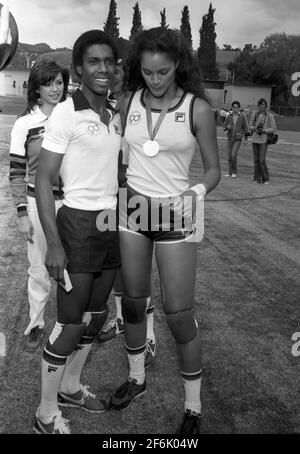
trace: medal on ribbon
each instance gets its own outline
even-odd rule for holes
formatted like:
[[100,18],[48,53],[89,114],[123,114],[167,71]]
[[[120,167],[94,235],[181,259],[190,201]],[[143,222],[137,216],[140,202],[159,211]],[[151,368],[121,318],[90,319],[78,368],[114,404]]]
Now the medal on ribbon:
[[156,136],[165,116],[173,101],[173,97],[164,104],[154,128],[153,127],[151,110],[149,96],[149,90],[146,95],[145,104],[146,104],[147,124],[148,131],[150,139],[146,141],[143,145],[143,151],[146,156],[151,157],[156,157],[160,150],[159,143],[155,140],[155,136]]

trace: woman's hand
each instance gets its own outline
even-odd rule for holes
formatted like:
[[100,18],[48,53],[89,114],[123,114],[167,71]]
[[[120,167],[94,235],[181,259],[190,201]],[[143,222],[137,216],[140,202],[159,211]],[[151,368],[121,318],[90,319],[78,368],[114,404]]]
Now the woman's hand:
[[24,236],[26,240],[33,244],[33,237],[34,229],[31,221],[28,216],[23,216],[18,218],[18,224],[19,230]]

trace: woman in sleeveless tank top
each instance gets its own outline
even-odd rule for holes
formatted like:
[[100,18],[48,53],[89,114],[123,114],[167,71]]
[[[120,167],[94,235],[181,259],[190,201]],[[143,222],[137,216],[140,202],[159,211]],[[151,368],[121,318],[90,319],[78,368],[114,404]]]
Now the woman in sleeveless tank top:
[[[220,171],[214,115],[205,96],[199,67],[179,32],[162,28],[155,28],[143,32],[136,37],[128,57],[128,88],[132,93],[125,101],[121,109],[125,127],[125,140],[128,150],[127,186],[120,194],[120,237],[124,294],[122,303],[125,331],[125,342],[129,363],[129,377],[116,391],[110,401],[111,408],[118,410],[124,409],[134,400],[146,392],[144,363],[145,359],[147,297],[150,291],[152,258],[154,248],[161,282],[166,320],[176,343],[185,396],[183,417],[176,433],[199,433],[201,410],[200,392],[202,367],[199,326],[194,314],[193,300],[196,277],[197,227],[197,219],[205,195],[216,187],[220,179]],[[199,183],[190,188],[188,173],[195,149],[200,150],[204,171]],[[169,408],[171,414],[175,409]]]

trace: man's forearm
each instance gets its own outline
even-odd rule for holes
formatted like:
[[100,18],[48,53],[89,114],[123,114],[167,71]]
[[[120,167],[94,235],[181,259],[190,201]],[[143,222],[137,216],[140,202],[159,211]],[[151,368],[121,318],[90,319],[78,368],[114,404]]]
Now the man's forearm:
[[45,236],[48,247],[51,246],[59,245],[61,244],[57,227],[56,220],[55,205],[52,186],[51,181],[37,176],[35,188],[36,188],[36,200],[40,219]]

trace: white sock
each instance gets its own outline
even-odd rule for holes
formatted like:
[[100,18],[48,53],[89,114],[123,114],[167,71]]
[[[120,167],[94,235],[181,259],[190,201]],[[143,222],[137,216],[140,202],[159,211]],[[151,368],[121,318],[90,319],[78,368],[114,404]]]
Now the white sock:
[[137,380],[137,384],[143,384],[145,380],[145,369],[144,364],[145,360],[145,356],[144,352],[134,355],[128,353],[129,367],[130,369],[129,378],[135,379]]
[[[74,394],[80,390],[80,380],[83,368],[93,343],[94,337],[88,336],[83,335],[67,362],[64,373],[62,378],[60,390],[64,393],[69,394]],[[92,314],[97,312],[85,312],[83,316],[82,321],[88,326],[92,319]],[[101,314],[106,311],[98,313]]]
[[[53,415],[57,414],[59,411],[57,400],[57,396],[61,380],[65,367],[67,357],[57,355],[47,350],[46,346],[43,351],[42,368],[42,389],[41,402],[38,411],[38,413],[44,423],[48,423],[51,422]],[[56,322],[53,330],[49,338],[48,343],[53,344],[63,329],[63,325]]]
[[[150,296],[148,297],[147,298],[147,310],[146,314],[147,324],[147,339],[150,339],[154,344],[155,342],[155,338],[153,326],[154,324],[154,306],[150,307],[149,307],[151,304],[151,296]],[[149,309],[149,314],[148,312]]]
[[82,371],[87,358],[89,353],[92,346],[92,341],[87,344],[83,344],[81,340],[72,354],[68,359],[63,375],[61,382],[60,389],[63,393],[70,394],[74,394],[80,390],[80,380]]
[[185,392],[185,410],[190,410],[195,412],[199,414],[201,414],[201,402],[200,398],[201,384],[201,377],[195,380],[187,380],[183,379],[184,388]]
[[121,303],[122,299],[122,295],[118,294],[115,294],[116,313],[116,318],[121,320],[123,323],[122,308]]

